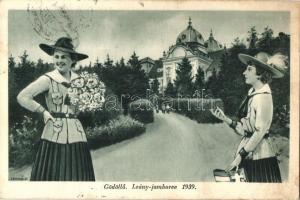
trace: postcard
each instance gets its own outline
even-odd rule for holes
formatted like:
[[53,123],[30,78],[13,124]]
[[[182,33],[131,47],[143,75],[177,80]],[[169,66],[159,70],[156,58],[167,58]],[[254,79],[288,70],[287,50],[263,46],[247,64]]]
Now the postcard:
[[299,199],[299,6],[298,2],[266,1],[108,1],[93,0],[51,1],[39,0],[21,1],[0,1],[0,32],[1,128],[0,197],[6,199],[210,199]]

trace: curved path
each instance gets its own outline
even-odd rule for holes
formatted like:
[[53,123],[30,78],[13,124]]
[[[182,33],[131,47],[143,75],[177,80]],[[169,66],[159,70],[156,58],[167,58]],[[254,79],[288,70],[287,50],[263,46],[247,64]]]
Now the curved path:
[[96,176],[96,180],[101,181],[214,181],[212,174],[212,170],[216,168],[224,168],[228,166],[233,158],[233,154],[240,138],[225,124],[200,124],[188,118],[174,113],[166,114],[159,113],[155,115],[155,122],[147,125],[146,133],[132,139],[124,141],[120,143],[96,150],[92,152],[94,168]]

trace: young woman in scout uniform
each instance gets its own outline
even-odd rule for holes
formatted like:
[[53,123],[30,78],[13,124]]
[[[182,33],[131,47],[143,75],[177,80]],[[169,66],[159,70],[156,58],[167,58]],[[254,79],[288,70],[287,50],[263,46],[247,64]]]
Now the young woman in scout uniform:
[[[33,181],[94,181],[95,179],[93,167],[90,152],[88,148],[86,136],[80,121],[76,117],[76,109],[66,101],[68,99],[67,92],[70,82],[79,76],[70,69],[76,64],[76,62],[87,58],[88,56],[84,54],[78,53],[73,49],[72,40],[64,37],[57,40],[56,45],[39,44],[40,48],[49,55],[53,56],[55,70],[47,73],[41,76],[21,91],[17,98],[20,105],[33,112],[37,112],[43,114],[45,125],[36,157],[33,166],[30,179]],[[45,108],[32,98],[41,93],[45,93],[47,108]]]
[[246,69],[243,74],[245,77],[245,82],[252,86],[248,93],[247,97],[242,104],[239,110],[239,121],[235,121],[227,117],[222,110],[218,108],[212,112],[213,115],[227,123],[237,133],[243,137],[236,154],[234,160],[227,169],[228,171],[238,166],[243,167],[247,181],[252,182],[281,182],[281,176],[277,159],[273,151],[268,132],[272,121],[273,113],[273,104],[271,90],[268,83],[270,82],[272,78],[280,78],[284,75],[282,71],[285,67],[285,56],[281,55],[275,55],[271,58],[265,52],[260,52],[254,57],[244,54],[239,54],[239,58],[243,63],[247,65]]

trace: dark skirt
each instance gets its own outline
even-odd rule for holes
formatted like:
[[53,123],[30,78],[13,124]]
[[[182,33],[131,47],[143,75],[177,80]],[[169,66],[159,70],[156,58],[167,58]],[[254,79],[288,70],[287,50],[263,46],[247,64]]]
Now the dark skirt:
[[279,167],[278,162],[276,157],[269,157],[271,158],[267,158],[255,160],[249,160],[247,159],[243,161],[241,165],[244,169],[246,178],[248,182],[276,182],[280,183],[281,181],[281,176]]
[[86,142],[80,142],[68,144],[61,144],[44,140],[41,140],[39,146],[38,150],[32,170],[30,180],[33,181],[95,181],[93,166],[90,152]]

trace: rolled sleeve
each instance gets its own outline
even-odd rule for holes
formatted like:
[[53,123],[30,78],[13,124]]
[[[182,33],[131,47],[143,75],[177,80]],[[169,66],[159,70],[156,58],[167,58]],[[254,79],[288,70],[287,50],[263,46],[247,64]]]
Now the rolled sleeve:
[[40,104],[33,99],[35,96],[43,92],[48,90],[49,88],[50,81],[48,77],[44,76],[42,76],[30,84],[25,88],[18,94],[17,99],[18,103],[25,108],[33,112],[40,112],[44,110]]
[[255,150],[255,149],[269,129],[271,124],[273,112],[272,96],[269,94],[265,95],[258,95],[255,102],[254,106],[256,115],[254,129],[255,129],[253,134],[249,140],[244,149],[248,152]]

